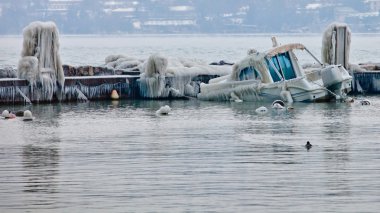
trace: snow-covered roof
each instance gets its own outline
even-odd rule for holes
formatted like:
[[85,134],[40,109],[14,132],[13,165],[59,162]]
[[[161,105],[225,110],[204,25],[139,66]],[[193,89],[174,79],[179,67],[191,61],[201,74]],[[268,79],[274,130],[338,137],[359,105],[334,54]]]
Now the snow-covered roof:
[[267,56],[271,57],[281,53],[285,53],[286,52],[294,49],[298,49],[302,50],[306,48],[305,47],[303,44],[297,43],[292,43],[290,44],[282,45],[274,48],[268,51],[267,52]]

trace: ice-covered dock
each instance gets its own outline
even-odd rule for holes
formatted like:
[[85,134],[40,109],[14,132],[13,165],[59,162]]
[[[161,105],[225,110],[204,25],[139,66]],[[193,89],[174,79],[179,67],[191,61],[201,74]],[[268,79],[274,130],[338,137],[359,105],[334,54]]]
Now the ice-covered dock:
[[365,70],[367,71],[358,72],[354,72],[353,75],[353,81],[352,85],[353,89],[353,93],[358,94],[380,94],[380,70],[371,71]]
[[[49,102],[66,101],[68,102],[75,101],[102,100],[111,99],[111,94],[112,90],[116,90],[120,99],[135,99],[150,98],[140,95],[143,93],[140,89],[139,81],[141,76],[133,75],[109,75],[105,76],[73,76],[65,77],[64,89],[62,91],[61,98],[54,95],[51,100],[46,100],[41,97],[40,92],[35,91],[44,89],[38,86],[32,87],[27,80],[15,78],[4,78],[0,79],[0,103],[16,104],[29,103]],[[219,76],[213,75],[198,75],[190,79],[197,84],[204,83],[208,83],[209,80]],[[167,88],[174,84],[178,80],[174,77],[165,77],[164,84]],[[164,98],[186,98],[189,97],[184,95],[170,96],[170,95]],[[194,88],[199,90],[199,87]]]
[[98,100],[110,98],[112,90],[118,91],[120,98],[133,98],[137,97],[138,92],[136,89],[136,79],[139,77],[126,75],[113,75],[111,76],[104,76],[100,77],[94,76],[86,76],[66,77],[63,92],[61,97],[52,96],[54,97],[50,100],[44,100],[35,90],[43,89],[37,86],[34,89],[27,80],[14,78],[8,78],[0,79],[0,103],[20,103],[53,102],[60,100],[63,101],[77,101]]

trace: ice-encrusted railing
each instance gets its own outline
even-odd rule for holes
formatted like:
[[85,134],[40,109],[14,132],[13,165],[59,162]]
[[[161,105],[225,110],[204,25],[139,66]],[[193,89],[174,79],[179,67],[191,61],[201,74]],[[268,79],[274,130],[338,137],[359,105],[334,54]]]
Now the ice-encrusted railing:
[[88,86],[83,84],[79,82],[78,82],[74,85],[66,86],[64,92],[64,100],[73,100],[75,99],[81,101],[87,101],[91,99],[99,99],[110,96],[111,93],[114,89],[118,91],[119,95],[121,95],[123,90],[124,91],[129,89],[129,84],[128,82],[122,83],[123,82],[113,83],[105,83],[100,85],[94,86]]
[[27,93],[28,95],[30,91],[30,87],[28,86],[6,86],[4,87],[0,87],[0,98],[1,102],[5,102],[14,103],[15,101],[19,101],[23,100],[25,104],[26,103],[31,103],[31,100],[27,97]]

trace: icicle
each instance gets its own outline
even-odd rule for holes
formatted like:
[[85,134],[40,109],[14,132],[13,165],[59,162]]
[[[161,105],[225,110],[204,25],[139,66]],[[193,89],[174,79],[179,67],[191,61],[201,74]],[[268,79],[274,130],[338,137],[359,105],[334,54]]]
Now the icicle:
[[5,102],[12,102],[14,101],[14,97],[15,91],[14,93],[15,88],[12,86],[8,87],[0,87],[0,99]]
[[29,98],[17,87],[16,86],[16,91],[23,97],[25,102],[29,104],[31,104],[31,102]]
[[82,91],[77,88],[75,88],[75,90],[77,93],[77,98],[79,101],[83,101],[87,102],[88,100],[88,98],[81,92]]

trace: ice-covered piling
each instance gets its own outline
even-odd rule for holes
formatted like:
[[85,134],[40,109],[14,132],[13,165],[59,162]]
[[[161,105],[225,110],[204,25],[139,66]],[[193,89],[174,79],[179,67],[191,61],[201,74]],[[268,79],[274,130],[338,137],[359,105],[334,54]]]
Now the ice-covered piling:
[[30,83],[32,96],[38,101],[49,101],[53,99],[53,94],[60,98],[64,87],[65,78],[59,53],[59,32],[54,22],[33,22],[23,29],[23,44],[21,56],[18,66],[18,77],[21,79],[25,79]]
[[326,29],[323,34],[322,45],[322,53],[321,51],[322,58],[322,62],[325,64],[335,65],[339,64],[343,65],[347,69],[349,69],[349,58],[351,39],[351,31],[347,24],[343,23],[331,23]]
[[168,89],[165,88],[166,84],[165,83],[165,75],[168,64],[168,60],[164,57],[158,54],[152,54],[148,59],[143,65],[142,72],[139,82],[140,82],[140,96],[148,98],[156,98],[168,96],[168,94],[162,94],[165,93],[169,93]]

